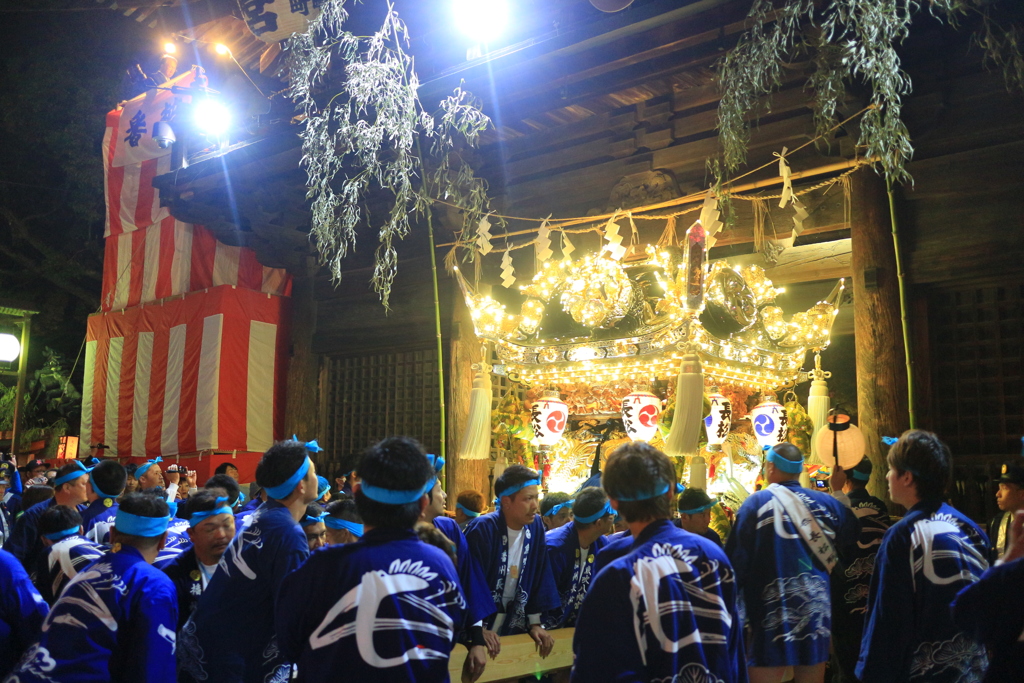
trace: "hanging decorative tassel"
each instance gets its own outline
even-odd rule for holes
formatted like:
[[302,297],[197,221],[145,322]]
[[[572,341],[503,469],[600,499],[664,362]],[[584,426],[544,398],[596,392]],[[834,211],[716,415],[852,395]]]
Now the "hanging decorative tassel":
[[631,238],[627,253],[631,255],[635,254],[639,247],[639,236],[638,229],[630,212],[628,215],[631,231]]
[[675,399],[675,411],[671,427],[664,440],[664,450],[667,455],[677,457],[687,456],[690,461],[690,487],[706,488],[706,464],[698,452],[698,442],[700,433],[703,427],[703,412],[704,382],[701,364],[698,357],[692,353],[687,353],[682,360],[680,373],[677,379]]
[[491,402],[492,398],[490,366],[483,362],[473,364],[474,376],[470,399],[470,404],[464,432],[459,445],[458,460],[489,460],[491,440]]
[[501,263],[501,269],[502,285],[506,288],[510,288],[515,283],[516,279],[514,272],[510,250],[506,250],[503,255]]
[[656,245],[660,247],[667,246],[677,246],[678,238],[676,232],[676,216],[671,215],[667,218],[665,227]]
[[444,265],[447,272],[452,273],[457,270],[457,256],[456,252],[457,246],[453,246],[451,250],[444,256]]
[[823,464],[817,446],[817,434],[820,429],[826,428],[830,405],[829,391],[826,380],[831,376],[831,372],[823,371],[821,367],[821,358],[820,353],[815,353],[815,369],[808,373],[812,380],[809,392],[807,411],[814,426],[814,436],[811,440],[811,450],[807,462],[819,465]]
[[548,227],[548,222],[551,216],[549,215],[542,223],[538,231],[537,236],[534,242],[535,252],[535,256],[537,263],[536,272],[540,271],[542,264],[552,256],[553,252],[551,248],[550,230]]
[[619,225],[614,222],[619,212],[615,212],[606,224],[604,232],[604,236],[606,240],[606,244],[602,247],[602,251],[607,251],[613,260],[620,261],[624,256],[627,249],[622,246],[623,239],[619,232]]
[[786,159],[787,148],[784,146],[781,153],[773,153],[779,160],[779,171],[783,181],[783,187],[779,204],[779,208],[785,208],[788,203],[793,196],[793,192],[790,167]]
[[492,249],[491,241],[492,237],[490,230],[491,224],[488,219],[488,215],[484,215],[481,219],[478,225],[476,242],[479,251],[482,255],[486,255],[490,253]]
[[766,248],[767,240],[765,233],[765,219],[767,212],[767,205],[765,200],[760,198],[753,198],[751,203],[753,214],[753,234],[755,250],[760,253],[764,253]]
[[575,251],[576,247],[571,242],[566,232],[563,230],[561,233],[561,250],[564,262],[567,264],[572,262],[571,254]]

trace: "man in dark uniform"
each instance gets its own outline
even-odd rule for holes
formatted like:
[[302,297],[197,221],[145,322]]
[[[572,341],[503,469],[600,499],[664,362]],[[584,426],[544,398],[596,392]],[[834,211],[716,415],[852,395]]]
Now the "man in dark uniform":
[[687,488],[678,496],[677,507],[680,516],[676,523],[679,528],[701,536],[710,540],[722,548],[722,541],[717,532],[710,528],[711,512],[717,501],[710,498],[704,490],[699,488]]
[[1006,552],[1010,544],[1010,532],[1011,522],[1016,511],[1024,509],[1024,457],[1003,464],[996,494],[996,501],[1000,511],[990,523],[987,530],[989,538],[992,544],[992,561],[996,560]]

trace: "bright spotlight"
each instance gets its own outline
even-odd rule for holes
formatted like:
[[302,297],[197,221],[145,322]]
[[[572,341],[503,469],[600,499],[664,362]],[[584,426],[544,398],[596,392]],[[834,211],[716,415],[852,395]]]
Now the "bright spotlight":
[[194,112],[194,120],[197,126],[208,135],[219,136],[226,132],[231,123],[231,111],[221,102],[209,99],[203,99],[196,104]]
[[177,52],[177,45],[173,42],[166,42],[163,47],[164,47],[164,53],[172,55]]
[[215,46],[216,53],[223,56],[230,55],[231,53],[230,49],[225,45],[221,43],[217,43]]
[[508,9],[507,0],[453,0],[453,17],[456,25],[463,34],[475,41],[486,44],[497,38],[505,29],[508,17]]
[[20,340],[15,335],[4,333],[0,335],[0,361],[5,362],[12,362],[19,357],[21,350]]

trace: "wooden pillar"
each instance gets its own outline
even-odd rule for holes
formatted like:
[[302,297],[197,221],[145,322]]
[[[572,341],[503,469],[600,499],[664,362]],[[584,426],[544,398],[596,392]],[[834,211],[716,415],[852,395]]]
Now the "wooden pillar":
[[870,167],[853,174],[851,235],[858,405],[859,424],[867,443],[867,454],[874,466],[869,491],[889,503],[888,488],[885,480],[887,447],[880,441],[882,436],[898,436],[909,427],[907,399],[907,380],[901,321],[896,263],[885,182]]
[[[303,440],[319,439],[323,444],[327,440],[325,435],[320,433],[319,407],[320,389],[320,357],[312,352],[312,338],[316,328],[315,275],[318,269],[314,258],[309,255],[304,274],[294,274],[292,287],[289,355],[285,417],[285,436],[290,438],[293,433]],[[327,461],[335,460],[339,454],[324,451],[321,455],[322,460],[317,460],[317,465],[321,470]]]

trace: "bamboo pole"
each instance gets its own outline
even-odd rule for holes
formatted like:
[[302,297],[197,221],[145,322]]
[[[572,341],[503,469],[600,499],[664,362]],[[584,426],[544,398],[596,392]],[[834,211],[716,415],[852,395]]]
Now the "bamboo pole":
[[908,415],[910,429],[916,429],[916,419],[913,372],[913,361],[907,311],[906,282],[905,273],[902,261],[894,194],[891,180],[887,179],[887,191],[890,216],[892,238],[894,247],[898,286],[900,311],[906,370]]
[[436,260],[436,252],[432,222],[432,208],[426,210],[430,249],[435,322],[439,401],[440,407],[440,457],[445,458],[446,452],[446,412],[442,334],[439,295],[438,275]]

